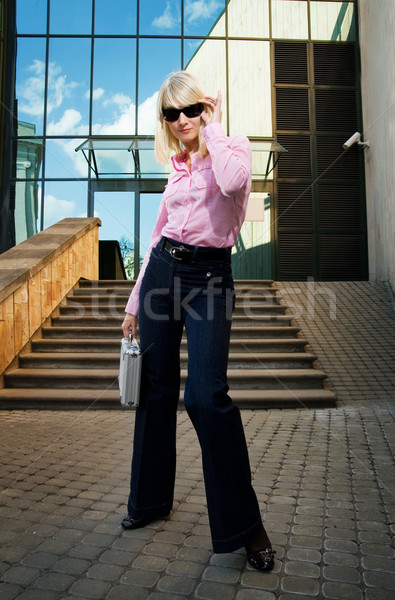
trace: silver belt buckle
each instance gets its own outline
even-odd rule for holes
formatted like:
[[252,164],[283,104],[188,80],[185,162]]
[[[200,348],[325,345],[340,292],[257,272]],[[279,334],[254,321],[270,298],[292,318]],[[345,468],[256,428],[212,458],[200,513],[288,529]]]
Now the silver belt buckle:
[[171,248],[170,253],[173,258],[177,260],[182,260],[182,256],[177,256],[177,253],[186,254],[188,254],[190,251],[182,245],[179,245],[181,246]]

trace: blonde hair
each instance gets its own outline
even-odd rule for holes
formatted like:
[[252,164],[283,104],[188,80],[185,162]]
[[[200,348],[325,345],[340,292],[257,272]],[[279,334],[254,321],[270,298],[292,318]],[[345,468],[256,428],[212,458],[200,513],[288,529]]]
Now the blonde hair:
[[[191,74],[185,71],[179,71],[169,75],[160,88],[157,103],[157,120],[155,140],[155,156],[158,162],[162,164],[169,164],[173,151],[177,155],[182,153],[184,149],[180,141],[172,133],[169,126],[163,118],[162,109],[171,107],[178,108],[182,108],[197,103],[197,101],[206,95],[199,80]],[[208,152],[202,132],[203,123],[200,128],[199,139],[199,148],[198,153],[203,158],[207,156]],[[205,112],[209,112],[206,107]]]

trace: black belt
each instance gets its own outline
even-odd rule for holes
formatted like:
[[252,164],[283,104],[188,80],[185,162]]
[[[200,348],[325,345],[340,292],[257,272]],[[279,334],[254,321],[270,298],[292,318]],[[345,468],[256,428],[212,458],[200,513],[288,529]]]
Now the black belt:
[[230,248],[218,248],[195,246],[187,244],[183,244],[173,240],[163,237],[162,240],[162,247],[166,249],[174,259],[181,261],[202,260],[218,260],[230,262]]

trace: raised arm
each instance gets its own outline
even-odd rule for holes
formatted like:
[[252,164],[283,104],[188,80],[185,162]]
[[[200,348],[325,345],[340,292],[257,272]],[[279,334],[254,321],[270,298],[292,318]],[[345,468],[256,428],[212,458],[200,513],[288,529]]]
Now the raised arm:
[[221,125],[222,109],[221,110],[222,100],[221,92],[219,91],[216,99],[208,97],[199,100],[210,109],[210,113],[204,112],[201,117],[205,124],[203,131],[204,138],[212,160],[212,166],[216,180],[222,192],[225,196],[233,196],[245,186],[249,181],[251,177],[251,149],[249,141],[247,137],[240,135],[229,137],[225,135]]

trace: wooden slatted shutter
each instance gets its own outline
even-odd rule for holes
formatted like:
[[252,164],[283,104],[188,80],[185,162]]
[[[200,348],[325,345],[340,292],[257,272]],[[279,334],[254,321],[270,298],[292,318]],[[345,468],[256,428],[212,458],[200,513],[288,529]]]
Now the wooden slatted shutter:
[[285,42],[280,42],[275,44],[275,83],[302,84],[308,84],[307,56],[307,47],[305,43]]
[[291,281],[306,280],[310,277],[314,277],[315,270],[314,263],[314,235],[311,233],[292,232],[288,233],[284,232],[279,232],[278,247],[278,253],[277,257],[279,270],[284,281]]
[[277,216],[279,228],[313,228],[312,189],[310,185],[303,184],[278,183],[278,209]]
[[355,47],[353,43],[305,43],[288,41],[274,43],[275,87],[276,110],[275,123],[277,141],[289,151],[281,156],[276,173],[276,208],[274,214],[276,237],[276,277],[280,280],[299,280],[311,276],[318,280],[359,280],[367,278],[367,259],[365,205],[363,185],[363,162],[360,148],[356,145],[346,151],[342,147],[344,141],[361,127],[358,109],[358,89],[356,84]]

